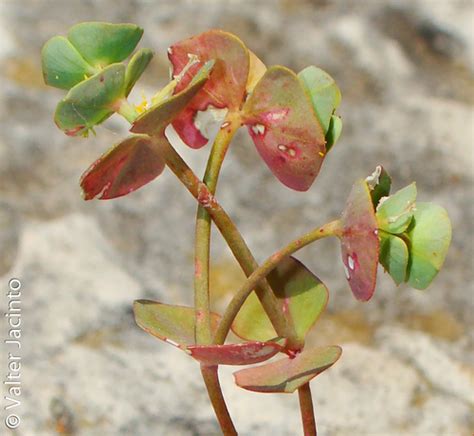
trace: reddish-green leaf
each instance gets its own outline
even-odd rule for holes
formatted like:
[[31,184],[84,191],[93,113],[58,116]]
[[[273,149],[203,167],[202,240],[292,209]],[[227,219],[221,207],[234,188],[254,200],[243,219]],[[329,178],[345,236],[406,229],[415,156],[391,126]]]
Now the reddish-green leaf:
[[284,67],[274,66],[269,69],[258,83],[244,106],[244,121],[260,155],[274,174],[282,183],[291,188],[300,191],[305,191],[311,186],[318,173],[326,152],[325,145],[325,135],[312,107],[310,100],[296,74]]
[[281,346],[274,342],[248,342],[246,343],[218,345],[192,345],[187,347],[188,350],[195,359],[207,365],[248,365],[262,362],[269,359],[282,350]]
[[[328,291],[324,284],[300,262],[292,256],[280,262],[276,268],[269,274],[267,278],[278,299],[283,314],[295,328],[298,338],[304,339],[307,332],[314,324],[327,305],[328,297]],[[253,291],[240,310],[232,326],[233,332],[244,339],[251,340],[266,341],[277,336],[273,327],[256,295]]]
[[[169,343],[185,350],[188,345],[194,345],[195,340],[194,335],[195,313],[194,308],[174,305],[169,305],[149,300],[135,300],[133,307],[136,322],[139,327],[156,337]],[[220,319],[219,315],[211,313],[211,329],[215,331]]]
[[378,228],[371,196],[366,180],[359,180],[354,184],[342,216],[343,230],[341,239],[342,249],[342,258],[347,278],[353,293],[357,299],[365,301],[371,298],[375,289],[377,268],[379,257],[379,249]]
[[210,107],[221,109],[226,108],[232,111],[239,109],[245,96],[247,80],[249,73],[249,53],[245,46],[235,35],[219,30],[211,30],[179,42],[169,48],[169,58],[173,66],[173,76],[178,75],[188,64],[191,56],[196,55],[199,62],[190,68],[176,88],[177,93],[188,85],[198,70],[205,62],[214,59],[216,63],[209,80],[203,88],[192,100],[183,112],[173,122],[173,126],[183,141],[192,148],[199,148],[205,145],[208,140],[194,123],[198,111],[204,111]]
[[287,358],[255,367],[238,371],[234,375],[236,384],[245,389],[258,392],[273,393],[291,393],[334,364],[339,358],[342,352],[340,346],[330,346],[305,350],[294,358]]
[[80,184],[86,201],[95,198],[106,200],[129,194],[152,180],[162,173],[165,167],[165,162],[154,149],[149,136],[130,136],[110,149],[95,162],[91,166],[83,175]]
[[191,100],[204,86],[209,77],[209,74],[212,69],[213,61],[208,62],[200,70],[187,87],[180,92],[163,101],[161,101],[152,106],[145,112],[138,117],[130,130],[135,133],[145,133],[149,135],[156,135],[163,134],[165,129],[187,105]]

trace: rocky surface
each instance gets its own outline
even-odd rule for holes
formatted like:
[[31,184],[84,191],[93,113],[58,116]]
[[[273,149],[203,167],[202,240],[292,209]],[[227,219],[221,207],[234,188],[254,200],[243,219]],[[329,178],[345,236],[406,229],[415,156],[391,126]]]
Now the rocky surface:
[[[144,46],[154,47],[158,54],[140,87],[149,93],[167,77],[166,47],[177,40],[213,26],[237,33],[268,64],[280,63],[298,70],[312,62],[330,71],[343,91],[344,137],[329,156],[317,181],[309,193],[294,193],[279,185],[261,162],[245,131],[239,133],[225,165],[218,195],[260,260],[297,235],[339,214],[354,179],[368,175],[379,162],[389,168],[397,189],[416,179],[420,200],[433,200],[447,207],[454,229],[452,246],[443,271],[426,293],[395,285],[381,271],[376,295],[367,305],[355,302],[344,279],[338,245],[333,240],[305,249],[297,256],[322,277],[331,290],[331,303],[310,340],[317,344],[339,343],[345,349],[340,362],[313,383],[320,435],[471,435],[473,427],[473,255],[473,158],[474,46],[472,1],[453,0],[383,1],[229,1],[207,0],[188,2],[111,1],[7,0],[0,2],[0,57],[2,61],[0,99],[0,273],[3,290],[12,276],[23,282],[23,387],[20,435],[76,434],[81,435],[219,435],[195,362],[144,334],[134,324],[129,303],[139,296],[184,304],[192,303],[192,238],[195,203],[168,171],[154,183],[119,201],[83,203],[76,183],[82,171],[126,130],[122,123],[113,119],[88,140],[66,138],[54,126],[51,114],[62,93],[42,86],[39,53],[43,41],[82,20],[132,21],[145,27]],[[223,388],[241,434],[297,435],[300,427],[296,397],[257,395],[234,388],[230,368],[221,369]],[[220,298],[243,280],[217,232],[214,239],[213,291]],[[206,151],[197,152],[175,145],[200,175],[205,165]],[[7,299],[1,298],[0,310],[7,310]]]

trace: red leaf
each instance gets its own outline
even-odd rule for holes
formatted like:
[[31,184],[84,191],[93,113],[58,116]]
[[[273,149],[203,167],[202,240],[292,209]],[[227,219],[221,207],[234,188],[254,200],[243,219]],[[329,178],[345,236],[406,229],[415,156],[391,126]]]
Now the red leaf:
[[361,179],[354,184],[342,216],[343,230],[341,239],[342,249],[342,258],[347,278],[354,296],[359,300],[367,301],[371,298],[375,290],[377,269],[379,254],[378,226],[369,189],[366,181]]
[[247,365],[262,362],[269,359],[282,350],[281,346],[274,342],[248,342],[248,343],[217,345],[194,345],[186,347],[193,357],[202,363],[209,365]]
[[173,126],[183,141],[192,148],[199,148],[205,145],[208,141],[194,124],[195,117],[198,111],[205,111],[210,104],[215,108],[227,108],[232,111],[239,109],[244,99],[249,70],[249,53],[245,46],[236,36],[220,30],[211,30],[182,41],[170,47],[169,52],[169,58],[173,66],[173,75],[178,75],[189,62],[191,55],[197,55],[199,62],[192,66],[176,88],[176,93],[185,88],[202,65],[207,61],[215,59],[216,63],[208,81],[201,91],[195,96],[187,107],[173,122]]
[[321,126],[315,114],[310,101],[303,88],[297,76],[289,69],[279,66],[274,66],[269,69],[258,83],[244,107],[244,121],[255,144],[258,151],[270,169],[279,180],[288,187],[300,191],[308,190],[317,176],[325,154],[325,137]]
[[122,196],[136,190],[161,174],[165,166],[163,159],[152,149],[150,137],[142,136],[131,136],[110,149],[91,165],[81,178],[80,184],[86,201],[94,198],[103,199],[110,199]]

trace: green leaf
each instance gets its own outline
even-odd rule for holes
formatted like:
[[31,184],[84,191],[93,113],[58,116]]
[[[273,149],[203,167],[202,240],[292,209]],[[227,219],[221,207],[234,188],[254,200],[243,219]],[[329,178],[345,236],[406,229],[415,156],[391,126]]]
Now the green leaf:
[[195,78],[191,81],[190,85],[180,92],[163,101],[161,101],[152,106],[137,118],[132,126],[131,131],[135,133],[145,133],[149,135],[153,135],[162,134],[165,129],[186,106],[189,102],[201,89],[205,84],[208,79],[213,63],[211,60],[205,64],[197,74]]
[[359,180],[354,183],[347,201],[345,209],[342,215],[343,230],[341,238],[341,252],[347,280],[355,297],[359,300],[366,301],[371,298],[375,290],[378,263],[379,259],[379,244],[377,223],[368,185],[365,180]]
[[408,269],[408,283],[413,287],[417,289],[426,289],[443,265],[451,240],[451,224],[446,210],[440,206],[430,203],[418,203],[414,212],[413,219],[408,231],[408,236],[410,240],[410,259]]
[[128,96],[137,81],[145,70],[149,63],[153,57],[154,53],[151,49],[144,48],[137,51],[131,59],[127,66],[125,76],[125,95]]
[[111,64],[123,61],[132,53],[141,38],[143,34],[143,29],[136,25],[132,24],[116,24],[101,22],[86,22],[75,25],[68,31],[68,38],[72,44],[90,64],[96,67],[104,67]]
[[306,349],[294,358],[287,358],[255,367],[238,371],[234,373],[235,381],[237,385],[247,390],[259,392],[272,393],[291,393],[334,364],[339,358],[342,352],[340,346],[329,346],[320,348]]
[[86,62],[80,54],[68,40],[61,36],[56,36],[47,41],[42,50],[42,67],[44,80],[46,84],[55,87],[68,90],[88,77],[96,73],[93,67]]
[[366,178],[366,181],[369,187],[373,205],[376,209],[382,197],[388,197],[390,193],[391,185],[391,178],[387,171],[386,171],[382,165],[378,165],[375,170],[371,175]]
[[341,134],[342,130],[342,119],[338,116],[332,114],[328,130],[326,134],[326,152],[328,152],[338,140]]
[[73,136],[84,134],[96,125],[101,123],[114,112],[113,104],[125,96],[124,80],[125,76],[125,66],[122,64],[114,64],[106,68],[99,73],[73,87],[66,96],[57,106],[55,116],[55,123],[67,134]]
[[[189,345],[193,345],[195,341],[194,335],[195,313],[194,308],[174,305],[169,305],[154,301],[148,300],[135,300],[133,307],[135,319],[138,326],[152,335],[175,346],[184,349]],[[215,331],[220,319],[219,315],[211,313],[211,329]]]
[[386,200],[379,203],[376,214],[379,228],[387,232],[394,234],[399,234],[405,231],[408,227],[413,216],[413,210],[415,207],[415,203],[417,192],[415,183],[412,183],[389,197]]
[[390,275],[398,286],[406,280],[409,255],[407,246],[404,240],[394,235],[380,231],[380,252],[379,261]]
[[333,78],[327,73],[321,69],[314,66],[310,66],[298,73],[298,77],[304,86],[311,99],[312,105],[323,128],[325,135],[328,131],[330,126],[331,117],[333,114],[335,109],[339,106],[341,99],[341,93]]
[[[301,263],[293,257],[289,257],[280,262],[276,268],[267,277],[270,285],[274,291],[282,311],[294,328],[299,339],[304,339],[308,330],[312,327],[327,305],[328,299],[328,291],[324,284]],[[234,332],[243,339],[264,341],[278,336],[273,327],[256,295],[253,291],[240,310],[232,326]]]

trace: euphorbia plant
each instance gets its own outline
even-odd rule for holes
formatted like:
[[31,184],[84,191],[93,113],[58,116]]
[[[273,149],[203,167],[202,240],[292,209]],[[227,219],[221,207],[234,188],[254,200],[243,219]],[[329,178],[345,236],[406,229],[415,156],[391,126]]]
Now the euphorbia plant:
[[[237,434],[220,389],[217,369],[219,365],[255,365],[282,353],[284,357],[235,372],[235,382],[242,388],[259,392],[288,393],[298,391],[305,435],[317,434],[309,381],[334,364],[341,355],[341,348],[335,345],[318,348],[305,348],[305,337],[327,306],[329,292],[323,282],[292,255],[301,248],[322,238],[334,236],[340,239],[343,265],[350,288],[358,300],[369,301],[375,290],[378,263],[382,264],[397,284],[405,282],[418,289],[426,289],[442,266],[450,242],[451,228],[445,209],[430,203],[415,203],[416,189],[414,183],[390,196],[391,179],[381,165],[368,177],[355,182],[340,218],[315,228],[272,255],[259,266],[232,220],[214,196],[222,163],[235,132],[242,126],[246,127],[260,155],[278,180],[291,189],[305,191],[311,187],[328,152],[338,140],[342,127],[341,119],[334,113],[340,104],[341,94],[334,80],[320,68],[309,66],[297,74],[282,66],[267,67],[236,36],[220,30],[211,30],[172,45],[167,52],[172,65],[172,80],[147,102],[135,107],[126,98],[154,55],[150,49],[139,49],[125,65],[144,32],[136,25],[92,22],[73,26],[66,37],[57,36],[46,42],[43,51],[43,71],[46,84],[69,90],[56,108],[55,123],[69,136],[85,136],[115,112],[131,123],[129,136],[100,157],[84,174],[80,182],[85,199],[112,199],[126,195],[153,180],[168,166],[198,202],[195,242],[194,307],[182,307],[149,300],[139,300],[134,303],[135,320],[140,327],[160,339],[181,349],[199,362],[209,396],[224,434]],[[222,315],[210,311],[209,278],[211,220],[215,223],[248,278],[239,290],[235,290],[229,304]],[[164,130],[171,124],[187,146],[200,149],[213,139],[206,171],[202,180],[197,177],[168,141]],[[216,138],[207,138],[204,111],[220,124]],[[226,342],[230,329],[243,341],[238,343]]]

